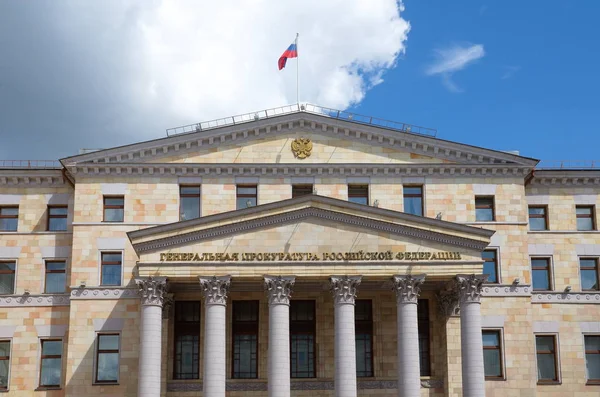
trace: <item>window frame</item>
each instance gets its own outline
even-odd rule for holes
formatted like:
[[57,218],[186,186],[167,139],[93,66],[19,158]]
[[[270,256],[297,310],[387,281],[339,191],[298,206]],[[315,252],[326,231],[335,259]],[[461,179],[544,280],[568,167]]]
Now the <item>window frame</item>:
[[8,351],[8,356],[1,356],[0,360],[4,360],[8,361],[8,365],[7,382],[6,387],[4,387],[0,386],[0,393],[7,392],[10,390],[11,370],[12,365],[11,365],[13,342],[12,338],[0,338],[0,342],[8,342],[9,346]]
[[483,257],[483,253],[487,251],[496,253],[494,255],[494,261],[493,261],[496,273],[496,280],[495,282],[491,282],[487,280],[484,282],[487,284],[501,284],[502,281],[500,267],[500,249],[497,247],[487,247],[482,253],[482,258],[484,261],[484,266],[486,262],[492,262],[487,260]]
[[[597,229],[596,218],[595,214],[596,210],[596,206],[591,204],[589,205],[575,205],[576,225],[577,231],[596,231]],[[591,229],[579,229],[577,226],[577,219],[579,219],[580,218],[590,218],[591,220]],[[588,215],[583,215],[577,214],[577,209],[579,209],[580,208],[585,208],[590,209],[590,214]]]
[[[555,288],[554,283],[553,258],[552,256],[530,256],[531,281],[531,285],[532,291],[541,292],[549,292],[554,291]],[[549,289],[536,289],[534,286],[534,281],[533,272],[534,274],[533,260],[546,260],[548,264],[548,281]],[[540,270],[542,269],[537,269]]]
[[[431,376],[432,360],[431,358],[432,354],[432,337],[431,326],[432,324],[430,312],[431,309],[428,298],[422,298],[417,300],[417,312],[418,334],[419,341],[423,334],[427,336],[427,366],[424,365],[422,359],[424,355],[421,351],[419,342],[419,357],[420,369],[419,367],[420,376]],[[427,316],[421,316],[424,311]],[[426,309],[420,309],[426,307]]]
[[[103,198],[103,222],[110,223],[123,223],[124,221],[125,213],[124,209],[125,205],[125,196],[123,195],[104,195]],[[108,209],[119,209],[123,210],[123,216],[121,220],[112,221],[106,220],[106,210]],[[122,199],[124,204],[120,205],[107,205],[106,202],[107,199]]]
[[[402,186],[403,212],[411,215],[420,216],[425,216],[425,196],[424,198],[425,193],[424,184],[406,184]],[[406,198],[421,198],[421,213],[420,215],[407,212],[406,209]],[[405,193],[405,188],[418,188],[421,190],[421,194]]]
[[17,267],[18,267],[16,259],[12,260],[8,259],[0,259],[0,263],[10,263],[8,264],[14,263],[15,268],[12,272],[12,273],[8,271],[0,270],[0,274],[14,274],[14,278],[13,283],[12,292],[8,294],[4,294],[0,293],[0,296],[7,295],[13,295],[16,293],[17,275]]
[[[534,347],[536,358],[535,362],[536,364],[536,381],[538,385],[554,385],[561,384],[560,356],[559,341],[559,337],[558,333],[534,333]],[[549,354],[547,353],[538,353],[537,344],[537,337],[552,337],[554,342],[554,360],[556,379],[552,380],[539,380],[538,361],[538,354]]]
[[[493,195],[476,195],[475,198],[475,222],[495,222],[497,221],[496,217],[495,206],[495,196]],[[478,220],[477,217],[477,209],[489,209],[487,208],[491,209],[492,215],[492,219],[490,220]],[[491,206],[478,204],[477,201],[481,199],[482,200],[491,200]]]
[[[47,208],[47,221],[46,230],[54,232],[67,231],[68,227],[67,221],[66,221],[68,218],[68,205],[48,205]],[[50,226],[52,218],[53,219],[65,219],[65,229],[51,229]],[[51,214],[52,209],[66,209],[67,213],[65,214],[55,215]]]
[[[0,232],[18,232],[19,214],[19,205],[1,205],[0,208],[0,219],[16,219],[17,221],[17,225],[15,229],[14,230],[4,229],[0,229]],[[4,209],[16,209],[17,211],[17,215],[2,215],[2,210]]]
[[[579,263],[579,276],[581,291],[587,292],[600,291],[600,257],[582,256],[578,257]],[[597,288],[593,289],[584,289],[583,286],[582,270],[594,270],[596,273],[596,284]],[[587,267],[582,269],[581,262],[583,260],[590,260],[594,261],[595,266],[593,268]]]
[[[99,282],[98,286],[115,287],[119,287],[123,285],[124,269],[124,250],[100,250],[99,253],[99,279],[98,277]],[[120,280],[119,284],[103,284],[103,273],[102,271],[105,264],[102,259],[104,254],[121,254],[120,268],[121,266],[120,275]],[[105,265],[111,266],[115,266],[116,264],[109,263]]]
[[498,336],[498,347],[496,348],[489,347],[483,346],[483,350],[498,350],[499,352],[500,367],[501,375],[499,376],[486,376],[484,368],[484,373],[485,381],[506,381],[505,356],[504,337],[503,328],[499,328],[493,327],[489,328],[485,327],[486,328],[482,327],[482,337],[485,332],[490,333],[496,333]]
[[[198,300],[187,301],[189,300],[183,300],[179,301],[175,301],[173,309],[174,310],[173,327],[173,357],[172,380],[196,380],[200,379],[200,374],[202,363],[200,354],[201,346],[202,316],[202,302]],[[183,327],[190,328],[195,327],[197,322],[198,349],[194,353],[198,358],[198,372],[191,378],[182,377],[182,375],[177,373],[177,349],[178,337],[183,336],[191,335],[190,330],[182,330]],[[192,302],[198,305],[198,321],[177,321],[177,305]]]
[[[260,300],[232,300],[232,307],[231,332],[231,379],[258,379],[259,374],[260,354],[259,344],[260,342]],[[252,377],[240,377],[235,371],[236,356],[235,347],[235,339],[236,335],[255,335],[256,339],[255,350],[254,354],[256,358],[256,376]],[[256,321],[236,321],[236,302],[250,302],[255,305],[256,315]],[[241,308],[238,306],[237,311]],[[244,330],[240,330],[241,327]]]
[[[348,184],[347,187],[348,197],[348,201],[357,204],[368,205],[370,204],[369,195],[369,184]],[[357,203],[350,200],[350,198],[364,198],[366,201],[366,203]],[[362,190],[359,194],[358,190]]]
[[[316,304],[316,300],[312,299],[301,299],[297,300],[290,300],[289,338],[290,342],[290,379],[314,379],[318,377],[317,371],[318,365],[317,361],[318,357],[317,346],[316,320],[317,316]],[[308,377],[294,377],[292,373],[292,367],[291,363],[292,357],[292,335],[295,334],[303,335],[312,334],[313,336],[313,363],[312,370],[313,376]],[[313,319],[311,322],[311,334],[303,331],[298,331],[294,330],[292,318],[291,314],[292,307],[291,307],[294,302],[311,302],[313,309]],[[298,327],[300,325],[294,324]],[[304,321],[308,323],[308,320]],[[297,323],[301,321],[296,321]]]
[[[121,351],[122,336],[120,332],[97,332],[96,335],[95,347],[94,364],[94,370],[93,385],[118,385],[120,381],[120,377]],[[98,367],[99,355],[102,353],[107,353],[112,354],[117,353],[118,360],[116,381],[110,381],[98,380]],[[100,350],[100,336],[118,336],[118,350]]]
[[[529,230],[532,231],[546,231],[550,230],[548,209],[548,205],[529,205],[528,208],[528,216]],[[532,229],[531,226],[531,218],[538,219],[544,219],[545,224],[543,229]],[[533,214],[530,213],[529,209],[541,209],[545,210],[543,215]]]
[[[39,363],[38,386],[38,390],[52,390],[61,389],[63,380],[63,368],[64,342],[63,338],[50,337],[46,338],[40,338],[40,350]],[[60,361],[60,381],[58,385],[42,385],[42,379],[43,359],[54,359],[59,357]],[[43,346],[44,342],[61,342],[61,352],[60,356],[50,355],[44,358],[43,350]]]
[[[67,281],[66,277],[67,265],[67,259],[51,258],[53,259],[44,259],[44,271],[43,284],[44,282],[43,288],[44,294],[55,294],[66,293],[67,289]],[[52,274],[54,273],[58,274],[62,273],[65,274],[65,278],[64,289],[62,292],[48,292],[47,290],[48,282],[47,278],[48,274]],[[48,270],[48,263],[64,263],[64,268],[62,271],[58,270]]]
[[357,367],[357,378],[371,378],[375,377],[374,356],[374,336],[373,303],[373,299],[356,299],[355,306],[355,312],[356,310],[356,303],[361,302],[368,302],[369,308],[369,318],[366,320],[357,320],[355,315],[355,345],[356,343],[356,337],[359,333],[359,329],[361,330],[360,334],[365,334],[370,336],[370,367],[371,371],[370,375],[358,376],[358,364]]
[[[300,183],[298,184],[292,184],[292,199],[295,198],[313,194],[314,190],[314,184]],[[301,192],[304,190],[307,191],[310,189],[310,192],[306,193]]]
[[589,337],[595,337],[600,338],[600,334],[598,333],[584,333],[583,336],[583,341],[584,359],[586,367],[586,385],[600,385],[600,378],[596,379],[591,379],[588,377],[587,364],[587,355],[590,354],[596,354],[600,355],[600,350],[588,353],[588,351],[586,347],[586,338]]
[[[182,198],[193,198],[198,197],[198,218],[189,218],[192,219],[197,219],[202,217],[201,209],[201,205],[202,191],[201,184],[179,184],[179,221],[190,220],[188,219],[183,219],[182,216],[183,215],[182,208]],[[182,188],[198,188],[198,194],[182,193]]]
[[[254,206],[258,206],[259,205],[258,200],[258,185],[256,184],[237,184],[236,187],[236,210],[242,210],[240,209],[250,208],[250,207],[246,205],[246,207],[240,208],[237,207],[237,203],[238,199],[242,198],[254,198],[256,203]],[[239,191],[240,188],[245,189],[250,188],[254,188],[255,190],[255,194],[245,193],[240,194]]]

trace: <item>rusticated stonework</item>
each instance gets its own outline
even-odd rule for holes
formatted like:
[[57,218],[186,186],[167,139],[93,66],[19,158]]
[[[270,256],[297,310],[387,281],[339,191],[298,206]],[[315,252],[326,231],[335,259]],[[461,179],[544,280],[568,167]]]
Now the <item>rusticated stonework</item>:
[[231,277],[229,276],[224,276],[218,277],[215,276],[207,278],[203,277],[199,277],[199,281],[204,294],[204,297],[206,301],[206,304],[218,304],[225,305],[226,303],[229,290]]
[[357,292],[357,289],[361,282],[361,276],[332,276],[330,279],[330,290],[333,296],[335,304],[354,304]]
[[460,303],[465,302],[480,302],[482,293],[483,282],[487,279],[487,275],[476,275],[456,275],[456,287],[458,291],[459,299]]
[[166,277],[150,277],[148,278],[139,278],[135,279],[136,284],[138,285],[139,291],[138,291],[141,297],[143,305],[150,305],[163,306],[168,287]]
[[264,276],[264,285],[267,296],[270,304],[289,304],[293,288],[295,281],[295,277],[289,276]]
[[397,304],[406,303],[417,303],[418,297],[420,293],[420,287],[423,283],[425,278],[425,273],[420,275],[396,275],[392,278],[394,285],[394,289],[396,293]]

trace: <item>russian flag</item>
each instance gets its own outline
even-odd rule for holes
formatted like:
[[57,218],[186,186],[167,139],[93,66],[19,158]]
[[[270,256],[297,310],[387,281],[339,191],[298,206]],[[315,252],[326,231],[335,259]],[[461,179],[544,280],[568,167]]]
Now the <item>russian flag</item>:
[[281,70],[286,66],[286,63],[288,58],[294,58],[298,57],[297,44],[295,40],[284,52],[281,56],[278,61],[278,65],[280,71]]

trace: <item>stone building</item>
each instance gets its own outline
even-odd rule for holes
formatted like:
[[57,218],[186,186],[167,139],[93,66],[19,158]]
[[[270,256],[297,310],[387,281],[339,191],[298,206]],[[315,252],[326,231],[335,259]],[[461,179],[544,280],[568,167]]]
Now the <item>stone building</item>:
[[600,170],[590,167],[551,169],[537,167],[539,160],[435,138],[428,130],[306,106],[299,109],[286,108],[184,127],[165,138],[67,157],[58,164],[3,162],[0,171],[0,391],[10,396],[212,396],[342,396],[466,396],[600,396],[600,301],[599,282],[600,233],[597,228]]

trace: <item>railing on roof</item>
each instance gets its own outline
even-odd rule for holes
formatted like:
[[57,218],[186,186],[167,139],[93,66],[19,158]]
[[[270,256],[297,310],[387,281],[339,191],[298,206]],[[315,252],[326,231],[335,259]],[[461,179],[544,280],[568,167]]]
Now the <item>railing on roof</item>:
[[61,162],[54,160],[0,160],[0,168],[7,169],[22,169],[26,168],[31,169],[58,169],[62,168]]
[[542,160],[536,167],[536,169],[556,169],[554,170],[563,169],[571,170],[576,169],[600,169],[600,160]]
[[167,136],[204,131],[222,127],[241,124],[299,112],[305,112],[342,120],[400,131],[405,132],[435,137],[437,133],[436,129],[429,128],[362,115],[341,110],[338,110],[310,104],[296,104],[239,115],[193,124],[166,129]]

